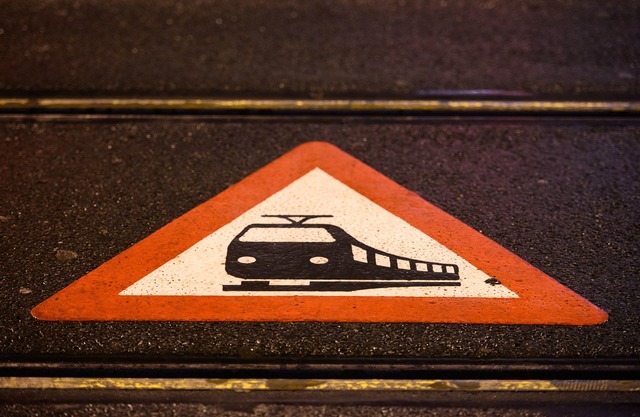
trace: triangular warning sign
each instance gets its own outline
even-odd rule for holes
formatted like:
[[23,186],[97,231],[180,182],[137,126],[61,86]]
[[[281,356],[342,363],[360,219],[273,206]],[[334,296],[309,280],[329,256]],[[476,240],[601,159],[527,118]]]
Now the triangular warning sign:
[[588,325],[606,321],[606,313],[507,250],[346,153],[327,143],[311,142],[298,147],[218,195],[175,220],[34,308],[31,314],[42,320],[89,320],[262,321],[434,322],[456,323],[553,324]]

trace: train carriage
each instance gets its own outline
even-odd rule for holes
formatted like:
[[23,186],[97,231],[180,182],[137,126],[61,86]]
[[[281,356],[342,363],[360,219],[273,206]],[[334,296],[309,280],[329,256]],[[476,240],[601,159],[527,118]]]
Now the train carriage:
[[[304,222],[313,218],[330,216],[307,216],[276,215],[264,217],[276,217],[288,219],[290,224],[253,224],[248,226],[234,238],[228,247],[225,268],[228,274],[243,279],[241,285],[224,285],[224,291],[243,290],[268,290],[350,291],[372,288],[446,285],[451,286],[459,285],[459,269],[457,265],[413,259],[388,253],[371,247],[357,240],[337,226],[329,224],[309,224]],[[271,285],[268,280],[309,280],[309,285]]]

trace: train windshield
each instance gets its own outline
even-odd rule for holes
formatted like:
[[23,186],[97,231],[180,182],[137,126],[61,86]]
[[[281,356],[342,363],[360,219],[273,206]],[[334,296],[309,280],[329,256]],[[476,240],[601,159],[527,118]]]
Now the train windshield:
[[242,242],[279,242],[314,243],[326,243],[335,242],[334,238],[326,229],[317,227],[312,227],[299,228],[287,227],[283,228],[279,227],[254,227],[247,230],[239,239]]

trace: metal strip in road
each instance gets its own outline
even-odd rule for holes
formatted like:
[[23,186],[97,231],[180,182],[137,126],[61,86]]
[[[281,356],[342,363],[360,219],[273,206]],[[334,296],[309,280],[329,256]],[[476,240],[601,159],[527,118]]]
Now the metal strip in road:
[[625,392],[640,391],[640,380],[450,380],[354,379],[218,379],[192,378],[84,378],[62,377],[1,377],[0,382],[0,389],[95,389],[118,390],[215,390],[238,391],[471,391],[545,392],[550,391],[577,392]]
[[72,111],[95,110],[124,111],[208,111],[212,112],[237,111],[329,112],[404,112],[427,113],[437,112],[454,113],[472,113],[477,112],[500,113],[587,113],[610,114],[640,114],[640,101],[577,101],[511,100],[340,100],[306,99],[301,100],[283,99],[157,99],[53,98],[20,99],[8,98],[0,98],[0,111]]

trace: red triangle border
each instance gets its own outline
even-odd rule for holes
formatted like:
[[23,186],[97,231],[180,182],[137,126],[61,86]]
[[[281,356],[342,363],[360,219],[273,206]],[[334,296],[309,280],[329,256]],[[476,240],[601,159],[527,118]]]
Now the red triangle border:
[[[41,320],[140,321],[319,321],[342,322],[397,322],[594,325],[608,320],[607,313],[488,238],[333,145],[323,142],[306,142],[204,203],[191,210],[62,290],[33,309],[32,315]],[[434,297],[428,298],[404,297],[230,296],[119,296],[120,292],[215,231],[315,168],[319,168],[441,243],[473,264],[488,275],[496,278],[520,297],[511,299]]]

